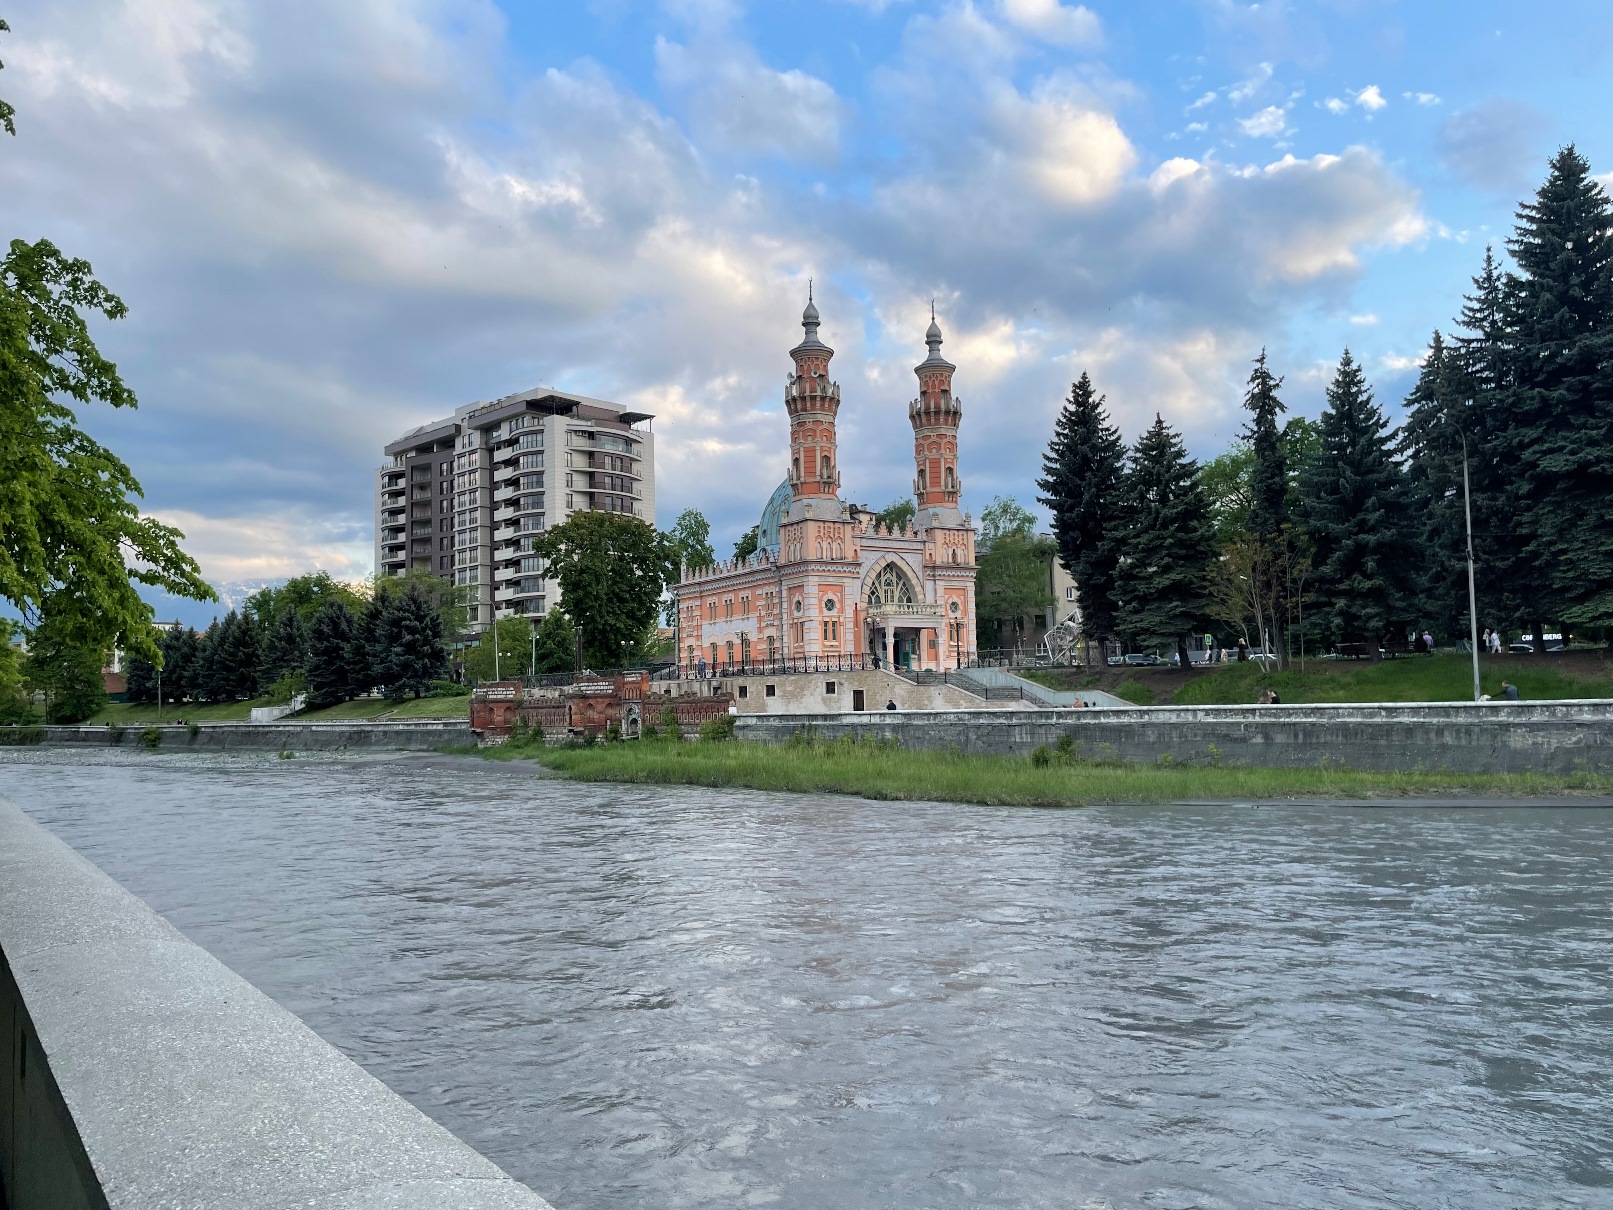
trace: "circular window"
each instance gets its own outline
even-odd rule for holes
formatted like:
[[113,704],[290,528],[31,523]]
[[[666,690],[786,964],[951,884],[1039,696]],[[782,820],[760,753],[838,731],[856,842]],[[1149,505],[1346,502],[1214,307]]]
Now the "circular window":
[[948,608],[950,613],[955,616],[960,613],[961,609],[959,602],[957,600],[953,600],[949,603]]
[[833,613],[836,608],[836,601],[832,598],[826,598],[823,605],[825,612]]
[[800,615],[804,609],[804,601],[800,598],[795,598],[793,605],[793,610],[795,614]]

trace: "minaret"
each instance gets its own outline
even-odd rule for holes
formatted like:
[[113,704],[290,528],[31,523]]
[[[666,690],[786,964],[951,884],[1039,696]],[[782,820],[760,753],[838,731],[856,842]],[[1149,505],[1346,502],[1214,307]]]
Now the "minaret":
[[790,353],[796,368],[787,381],[785,404],[791,423],[791,458],[789,481],[795,501],[815,497],[836,498],[840,482],[836,445],[836,418],[840,401],[840,387],[828,379],[828,366],[834,352],[818,338],[820,315],[811,297],[809,283],[809,301],[803,313],[804,338]]
[[936,321],[932,302],[932,318],[926,334],[928,357],[914,369],[919,381],[919,396],[911,402],[909,411],[915,437],[916,476],[914,490],[920,524],[961,525],[956,509],[961,487],[957,471],[957,432],[961,417],[961,404],[952,396],[951,383],[955,367],[941,356],[942,333]]

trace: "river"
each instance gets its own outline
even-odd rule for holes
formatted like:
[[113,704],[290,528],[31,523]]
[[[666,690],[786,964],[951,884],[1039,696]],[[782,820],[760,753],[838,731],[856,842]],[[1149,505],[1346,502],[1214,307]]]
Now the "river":
[[1117,807],[1049,812],[675,788],[587,786],[439,759],[322,761],[39,750],[0,753],[0,791],[397,1091],[564,1210],[651,1208],[1250,1208],[1613,1206],[1613,811],[1566,808]]

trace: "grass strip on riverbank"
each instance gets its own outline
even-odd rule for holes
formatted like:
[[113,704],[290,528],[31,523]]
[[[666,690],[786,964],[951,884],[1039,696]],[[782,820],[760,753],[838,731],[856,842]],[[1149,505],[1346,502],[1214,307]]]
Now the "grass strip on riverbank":
[[876,799],[967,802],[991,805],[1058,807],[1118,802],[1439,796],[1531,797],[1613,793],[1613,779],[1592,774],[1557,776],[1527,774],[1471,775],[1430,771],[1383,773],[1326,768],[1282,769],[1223,766],[1153,766],[1071,760],[1053,752],[1044,766],[1027,757],[976,756],[903,748],[865,741],[800,741],[780,746],[735,742],[647,740],[576,748],[545,748],[540,744],[511,744],[483,751],[494,759],[531,758],[569,777],[582,781],[711,786],[792,792],[847,794]]

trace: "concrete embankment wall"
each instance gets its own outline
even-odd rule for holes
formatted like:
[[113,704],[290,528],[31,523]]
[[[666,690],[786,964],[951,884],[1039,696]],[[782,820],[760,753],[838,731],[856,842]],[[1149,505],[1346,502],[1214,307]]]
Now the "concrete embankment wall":
[[[186,725],[166,725],[159,728],[158,751],[207,751],[230,750],[259,751],[323,751],[347,749],[435,750],[445,746],[474,745],[475,739],[467,719],[384,722],[340,722],[200,723],[194,732]],[[134,724],[118,730],[105,726],[46,726],[37,729],[47,744],[141,747],[146,725]]]
[[0,1077],[0,1179],[12,1210],[146,1210],[151,1207],[257,1210],[295,1206],[372,1210],[549,1210],[548,1203],[416,1110],[211,956],[8,801],[0,799],[0,1033],[4,1037],[5,1071]]
[[1078,756],[1143,762],[1220,763],[1275,767],[1310,767],[1326,763],[1377,771],[1437,769],[1471,773],[1613,771],[1613,701],[1567,701],[1563,702],[1103,708],[1002,711],[947,711],[741,716],[735,721],[738,739],[782,744],[804,728],[827,740],[847,736],[897,740],[903,747],[1001,755],[1027,755],[1043,744],[1053,748],[1068,734]]

